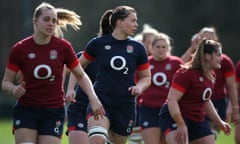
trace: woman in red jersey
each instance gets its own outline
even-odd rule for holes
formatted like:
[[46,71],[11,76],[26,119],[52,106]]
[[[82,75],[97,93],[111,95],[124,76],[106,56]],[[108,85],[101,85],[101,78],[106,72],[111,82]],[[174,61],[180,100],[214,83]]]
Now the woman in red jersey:
[[[219,69],[215,69],[214,71],[216,75],[216,84],[214,88],[212,98],[211,98],[214,105],[216,109],[222,120],[226,120],[230,121],[230,120],[235,123],[239,120],[239,110],[234,107],[238,107],[238,101],[237,92],[235,84],[235,68],[232,59],[227,55],[223,53],[222,55],[221,68]],[[197,35],[194,41],[195,41],[195,45],[193,45],[194,49],[196,49],[196,47],[199,43],[199,40],[205,38],[212,40],[220,41],[219,40],[215,27],[203,27],[197,34]],[[211,126],[216,138],[219,132],[219,131],[215,125],[215,124],[210,121]],[[190,56],[190,53],[186,54],[185,52],[185,59],[189,54]]]
[[[144,46],[149,57],[150,54],[151,56],[151,41],[152,37],[156,34],[158,34],[158,30],[152,27],[148,24],[144,24],[143,27],[143,29],[141,33],[135,35],[134,38],[135,39],[143,43]],[[135,125],[131,134],[129,137],[128,142],[130,144],[139,144],[143,143],[142,130],[140,124],[140,110],[139,112],[141,100],[141,96],[142,95],[138,96],[136,101],[137,103],[136,109],[137,113],[137,117]],[[136,78],[137,80],[137,77]]]
[[222,120],[217,113],[212,103],[211,98],[216,78],[213,72],[214,69],[219,69],[222,57],[221,45],[218,41],[203,39],[200,43],[192,60],[177,71],[173,78],[171,86],[168,95],[168,100],[166,105],[161,108],[160,117],[160,125],[162,132],[165,136],[167,144],[186,144],[190,143],[195,144],[214,144],[215,142],[214,136],[211,131],[211,129],[206,118],[206,115],[214,122],[216,123],[219,129],[223,130],[225,134],[229,134],[231,130],[230,125]]
[[170,38],[167,34],[163,33],[159,33],[154,35],[150,42],[151,46],[152,55],[148,57],[151,69],[152,80],[151,81],[151,86],[143,92],[141,96],[140,111],[140,124],[142,128],[142,133],[145,144],[158,144],[162,143],[160,130],[159,123],[159,113],[161,106],[165,103],[167,99],[167,95],[171,84],[172,78],[174,74],[178,69],[183,62],[179,57],[171,55],[171,51],[172,47],[171,48]]
[[[238,61],[236,65],[236,82],[238,94],[238,98],[240,99],[240,61]],[[239,120],[236,124],[235,133],[235,142],[236,144],[240,144],[240,136],[239,138],[240,132],[240,122]],[[233,108],[238,109],[239,109],[239,106],[236,106]],[[239,101],[238,102],[239,104]]]
[[[13,123],[14,127],[15,141],[18,144],[45,144],[49,143],[60,144],[65,114],[64,109],[63,73],[64,65],[66,65],[75,75],[78,80],[78,82],[84,91],[88,95],[96,120],[99,114],[104,116],[105,112],[93,89],[92,85],[88,77],[80,65],[74,50],[69,42],[61,37],[61,29],[59,28],[66,26],[64,20],[72,21],[73,25],[73,28],[78,28],[80,20],[78,15],[71,11],[64,9],[60,9],[54,8],[50,3],[41,3],[35,10],[33,16],[34,34],[16,43],[11,49],[4,77],[2,81],[2,89],[6,92],[18,98],[15,106],[13,115],[14,119]],[[19,71],[22,75],[22,80],[21,84],[15,84],[14,81]]]

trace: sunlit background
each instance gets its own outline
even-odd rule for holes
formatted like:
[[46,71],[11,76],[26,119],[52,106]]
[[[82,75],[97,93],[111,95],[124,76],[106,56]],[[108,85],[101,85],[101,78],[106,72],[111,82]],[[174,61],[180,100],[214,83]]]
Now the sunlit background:
[[[137,10],[139,27],[138,32],[142,31],[142,26],[145,22],[149,24],[160,31],[166,33],[172,37],[173,55],[181,56],[188,47],[189,46],[192,35],[200,30],[203,26],[215,26],[224,48],[223,49],[224,53],[228,54],[233,60],[235,64],[239,58],[240,52],[239,40],[240,28],[240,0],[234,0],[229,1],[223,0],[183,0],[185,1],[179,0],[45,0],[56,7],[61,7],[72,10],[80,15],[83,24],[80,31],[75,32],[70,28],[65,34],[65,38],[71,41],[76,51],[82,50],[87,42],[93,37],[95,36],[98,31],[99,19],[105,10],[114,8],[119,5],[128,5],[133,7]],[[0,76],[2,81],[3,75],[9,52],[10,49],[15,42],[24,38],[32,34],[32,15],[35,7],[43,1],[37,0],[0,0],[0,7],[1,18],[0,27],[0,56],[1,60],[0,65]],[[15,97],[7,96],[0,90],[0,118],[5,117],[10,117],[12,108],[11,108],[15,101]]]

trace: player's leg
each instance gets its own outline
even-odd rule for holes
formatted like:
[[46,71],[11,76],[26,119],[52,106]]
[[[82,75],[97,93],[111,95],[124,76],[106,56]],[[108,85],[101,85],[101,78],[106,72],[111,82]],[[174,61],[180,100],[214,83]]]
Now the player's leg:
[[109,140],[115,144],[125,144],[127,140],[127,139],[132,132],[132,130],[134,126],[136,118],[136,111],[135,106],[134,104],[130,104],[128,105],[123,106],[125,107],[119,106],[121,107],[115,107],[113,106],[109,108],[110,115],[109,119],[112,121],[110,121],[111,125],[109,133]]
[[24,128],[20,128],[14,131],[15,139],[15,143],[18,144],[36,144],[37,142],[37,131],[32,129]]
[[36,144],[47,144],[49,143],[60,144],[61,142],[65,117],[65,112],[64,108],[57,108],[53,109],[43,109],[41,115],[42,115],[38,120],[39,124],[38,122],[38,143]]
[[92,115],[88,120],[88,131],[89,143],[92,144],[106,144],[108,140],[108,131],[110,124],[108,118],[104,116],[104,118],[97,120],[94,119]]
[[77,103],[72,103],[74,104],[70,104],[69,108],[68,106],[67,116],[68,128],[67,132],[69,143],[70,144],[89,144],[87,129],[86,112],[86,107]]
[[131,144],[142,144],[143,142],[142,132],[142,128],[137,124],[138,123],[138,119],[136,125],[134,126],[131,134],[128,138],[128,143]]
[[141,116],[140,120],[140,124],[142,128],[142,134],[144,142],[144,144],[160,144],[161,136],[160,129],[159,118],[159,114],[160,108],[153,108],[145,106],[141,106],[140,108]]
[[88,136],[87,132],[83,131],[70,131],[68,134],[69,140],[69,144],[87,144],[89,143]]
[[240,144],[240,123],[238,123],[235,128],[235,142],[236,144]]
[[40,135],[38,138],[38,143],[36,144],[61,144],[61,139],[57,137],[48,135]]
[[142,133],[144,141],[144,144],[160,144],[160,137],[161,139],[160,132],[160,128],[154,127],[149,128],[143,129]]
[[14,106],[13,115],[13,133],[15,137],[15,143],[20,144],[18,143],[28,144],[32,144],[37,143],[37,124],[35,120],[34,120],[37,109],[27,107],[19,105],[15,105],[17,106]]
[[141,126],[140,125],[140,113],[141,115],[140,110],[140,106],[137,105],[136,108],[136,119],[135,126],[133,128],[132,132],[128,138],[128,143],[131,144],[141,144],[143,143],[142,130]]
[[113,144],[125,144],[128,138],[128,136],[123,136],[116,133],[110,130],[109,132],[109,136],[110,140]]

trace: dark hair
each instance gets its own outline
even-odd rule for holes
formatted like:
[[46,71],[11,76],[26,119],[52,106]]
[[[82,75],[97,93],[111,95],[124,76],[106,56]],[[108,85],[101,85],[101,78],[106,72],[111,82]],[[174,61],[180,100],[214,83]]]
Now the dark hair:
[[113,30],[110,24],[109,19],[109,18],[112,14],[112,10],[106,10],[102,16],[101,17],[99,24],[99,29],[98,36],[104,35],[106,34],[110,34],[114,31]]
[[133,8],[132,7],[123,5],[124,6],[119,6],[114,9],[112,9],[105,11],[100,20],[100,28],[98,36],[99,35],[108,34],[112,33],[114,28],[116,27],[116,23],[119,19],[123,20],[127,17],[132,13],[136,13],[136,10]]

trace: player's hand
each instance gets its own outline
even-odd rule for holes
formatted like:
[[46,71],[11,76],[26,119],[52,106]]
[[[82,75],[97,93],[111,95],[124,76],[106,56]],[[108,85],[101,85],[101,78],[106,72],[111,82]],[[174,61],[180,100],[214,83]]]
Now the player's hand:
[[230,135],[231,131],[231,127],[230,124],[222,120],[218,123],[217,124],[218,128],[224,132],[226,136],[227,135]]
[[181,126],[183,127],[178,127],[176,131],[176,133],[175,140],[176,140],[178,144],[187,144],[188,142],[188,131],[186,126]]
[[132,94],[130,95],[138,96],[142,94],[143,90],[139,87],[136,85],[134,86],[132,86],[128,88],[128,91]]
[[95,99],[93,100],[89,100],[91,107],[93,115],[95,120],[99,120],[99,119],[104,117],[105,113],[105,111],[102,105],[102,104],[99,99]]
[[67,91],[67,93],[65,97],[66,102],[71,103],[75,103],[76,101],[75,96],[76,98],[76,94],[75,90],[69,90],[71,91]]
[[12,95],[17,96],[15,97],[19,98],[24,95],[26,91],[25,86],[25,82],[23,81],[18,85],[13,87],[12,91]]

